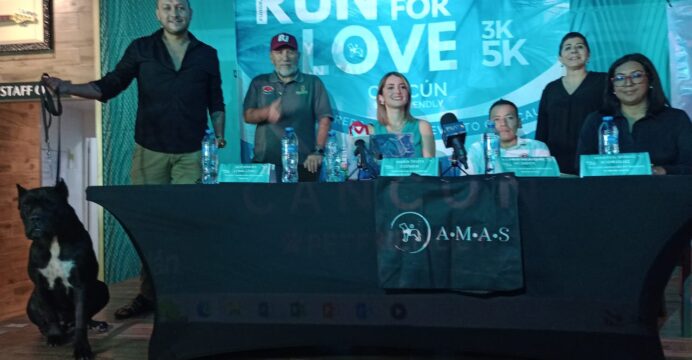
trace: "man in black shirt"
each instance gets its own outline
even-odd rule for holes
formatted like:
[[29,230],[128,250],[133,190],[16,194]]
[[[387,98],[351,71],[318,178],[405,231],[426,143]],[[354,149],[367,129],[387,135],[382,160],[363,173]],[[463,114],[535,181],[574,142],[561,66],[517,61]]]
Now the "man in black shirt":
[[[207,111],[210,115],[218,145],[222,149],[226,143],[224,139],[225,115],[217,50],[197,40],[188,30],[192,12],[188,0],[157,0],[156,16],[163,28],[150,35],[134,40],[128,47],[116,68],[99,80],[83,84],[75,84],[53,77],[45,79],[51,89],[59,89],[62,94],[70,94],[104,102],[122,93],[136,77],[138,90],[138,107],[135,128],[135,148],[131,171],[132,184],[176,184],[197,182],[201,176],[200,152],[201,142],[207,128]],[[115,312],[116,318],[123,319],[153,311],[153,291],[148,273],[142,271],[140,294],[131,303]]]

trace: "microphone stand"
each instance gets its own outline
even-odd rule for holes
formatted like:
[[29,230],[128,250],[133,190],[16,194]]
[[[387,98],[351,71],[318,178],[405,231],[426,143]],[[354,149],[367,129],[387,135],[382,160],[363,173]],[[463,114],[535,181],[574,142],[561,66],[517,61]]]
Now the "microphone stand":
[[451,163],[449,167],[441,174],[442,178],[448,172],[452,169],[455,168],[459,170],[462,174],[469,175],[464,169],[461,165],[464,164],[466,169],[469,167],[466,164],[465,157],[466,156],[462,154],[462,161],[459,161],[459,156],[456,150],[453,153],[450,163]]
[[[366,156],[359,156],[358,159],[357,167],[348,175],[347,179],[350,179],[357,171],[356,181],[364,180],[373,180],[377,178],[376,171],[368,161],[362,158]],[[361,173],[364,171],[368,171],[370,175],[370,179],[361,179]]]
[[489,143],[488,145],[489,140],[487,136],[487,133],[483,133],[482,136],[482,140],[483,152],[482,150],[483,155],[484,163],[483,161],[484,171],[484,175],[488,175],[489,174],[488,169],[489,171],[488,163],[489,159],[488,154],[488,150]]

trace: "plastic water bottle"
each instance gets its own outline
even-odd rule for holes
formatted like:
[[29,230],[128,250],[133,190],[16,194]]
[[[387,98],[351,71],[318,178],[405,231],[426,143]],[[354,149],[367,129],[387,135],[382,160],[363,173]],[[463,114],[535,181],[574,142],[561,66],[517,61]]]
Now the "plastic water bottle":
[[614,123],[612,116],[604,116],[603,121],[599,128],[599,154],[619,154],[619,131],[617,127]]
[[343,181],[342,177],[341,162],[341,154],[339,150],[339,146],[335,130],[329,130],[328,137],[325,148],[325,156],[323,164],[326,174],[326,182],[339,182]]
[[347,180],[349,173],[349,163],[348,161],[349,157],[349,153],[345,146],[342,146],[342,148],[340,152],[340,161],[341,177],[342,181],[343,181]]
[[294,183],[298,182],[298,140],[294,130],[292,127],[287,127],[281,141],[282,169],[282,183]]
[[202,184],[214,184],[218,183],[218,150],[214,133],[211,129],[207,129],[204,137],[202,141],[201,159],[202,173]]
[[500,155],[500,144],[499,137],[495,130],[495,123],[492,121],[488,121],[486,124],[486,129],[483,135],[483,146],[486,160],[485,169],[485,174],[492,174],[498,172],[498,163]]

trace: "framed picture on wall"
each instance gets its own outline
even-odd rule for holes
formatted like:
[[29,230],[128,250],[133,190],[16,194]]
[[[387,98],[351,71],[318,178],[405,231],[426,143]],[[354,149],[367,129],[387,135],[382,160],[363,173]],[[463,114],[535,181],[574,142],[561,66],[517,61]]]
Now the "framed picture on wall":
[[0,55],[16,55],[26,53],[53,51],[52,6],[52,0],[2,0],[0,3]]

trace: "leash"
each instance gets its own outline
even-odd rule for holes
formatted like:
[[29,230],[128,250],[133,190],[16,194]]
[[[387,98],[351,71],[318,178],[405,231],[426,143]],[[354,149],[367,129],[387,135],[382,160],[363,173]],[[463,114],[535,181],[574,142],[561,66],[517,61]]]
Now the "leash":
[[58,121],[58,131],[57,133],[58,141],[56,171],[56,185],[60,182],[61,134],[61,116],[63,111],[62,106],[59,87],[55,89],[55,101],[45,80],[49,75],[45,72],[41,77],[40,83],[43,88],[40,94],[42,109],[42,119],[44,127],[44,140],[47,146],[49,161],[51,154],[49,131],[53,121],[53,116],[57,117]]

